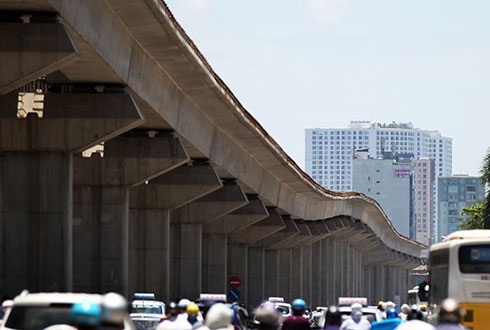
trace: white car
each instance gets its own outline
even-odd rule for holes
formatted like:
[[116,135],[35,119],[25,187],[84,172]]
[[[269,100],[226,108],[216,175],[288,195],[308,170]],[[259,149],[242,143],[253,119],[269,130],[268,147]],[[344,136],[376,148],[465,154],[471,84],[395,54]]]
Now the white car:
[[[70,315],[73,304],[89,301],[98,304],[102,304],[103,296],[96,294],[70,293],[31,293],[24,291],[14,299],[13,306],[5,315],[0,329],[41,330],[53,325],[66,324],[70,324]],[[126,330],[135,330],[128,316],[124,324]]]
[[131,304],[131,312],[130,317],[134,324],[137,330],[148,330],[155,329],[159,323],[165,315],[165,304],[161,301],[154,300],[154,294],[141,294],[135,293],[134,299]]
[[[375,307],[363,307],[362,310],[363,314],[362,317],[368,320],[370,323],[380,321],[382,320],[382,316],[379,310]],[[342,320],[345,320],[349,318],[353,309],[349,306],[340,306],[338,309],[342,316]]]
[[291,304],[282,302],[277,302],[275,303],[274,304],[276,309],[281,312],[283,319],[287,318],[287,317],[292,315],[292,311]]

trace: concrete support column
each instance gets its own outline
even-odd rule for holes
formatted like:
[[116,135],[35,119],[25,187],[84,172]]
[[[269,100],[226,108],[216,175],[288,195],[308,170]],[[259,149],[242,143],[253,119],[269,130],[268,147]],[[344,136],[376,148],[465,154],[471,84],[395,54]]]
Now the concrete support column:
[[349,245],[343,241],[339,241],[338,244],[340,245],[341,249],[341,254],[342,258],[341,262],[342,268],[340,271],[341,291],[342,296],[350,296],[349,291],[351,280],[350,282],[351,272],[351,267],[349,261]]
[[228,242],[227,247],[227,277],[228,279],[234,276],[238,276],[241,280],[241,288],[240,286],[241,297],[239,301],[243,303],[248,307],[248,248],[246,243],[238,243]]
[[376,292],[377,296],[376,300],[378,301],[383,300],[381,301],[386,301],[388,298],[387,283],[386,270],[386,266],[384,265],[375,265],[374,268],[374,277],[373,279],[374,283],[373,288],[374,286],[374,292]]
[[253,309],[256,306],[263,300],[265,299],[264,285],[265,281],[265,248],[254,248],[252,247],[248,249],[248,286],[248,306]]
[[160,209],[141,210],[139,209],[130,209],[130,213],[129,232],[130,236],[129,253],[129,289],[130,295],[136,292],[154,292],[157,297],[166,301],[170,300],[169,294],[170,286],[170,222],[170,210]]
[[279,291],[284,297],[285,301],[292,301],[293,297],[291,292],[292,284],[292,269],[293,265],[292,260],[292,249],[285,249],[283,250],[279,250]]
[[369,304],[373,305],[373,303],[377,303],[375,300],[375,298],[372,293],[372,284],[373,278],[372,271],[372,267],[368,265],[364,265],[366,266],[362,266],[362,273],[363,271],[362,278],[361,295],[365,297],[367,297],[368,301]]
[[74,257],[76,261],[73,266],[74,274],[74,290],[81,292],[118,292],[122,294],[127,294],[128,284],[128,229],[129,190],[118,187],[102,186],[76,186],[74,190],[75,210],[73,233],[75,242],[74,251]]
[[302,255],[302,293],[303,299],[308,303],[306,304],[311,305],[312,278],[312,261],[311,244],[301,247]]
[[2,246],[1,273],[0,277],[2,293],[15,296],[25,289],[32,291],[65,291],[71,289],[72,279],[72,158],[70,153],[56,152],[1,152],[0,157],[0,229]]
[[311,244],[311,290],[311,305],[313,309],[317,306],[323,305],[324,301],[321,300],[321,294],[323,286],[327,284],[322,280],[321,273],[321,269],[323,265],[321,241],[317,241]]
[[202,264],[202,288],[203,292],[212,293],[227,293],[227,235],[222,233],[203,233],[202,244],[203,255]]
[[336,303],[335,298],[336,300],[335,268],[339,266],[335,264],[335,245],[334,238],[326,238],[321,241],[322,246],[322,250],[323,264],[321,269],[322,273],[322,300],[328,305]]
[[303,263],[302,256],[303,258],[302,251],[302,247],[296,247],[292,249],[292,258],[291,287],[291,291],[292,299],[297,299],[295,298],[303,297],[303,293],[302,288],[303,290],[302,282],[303,274],[302,267]]
[[281,296],[282,294],[279,288],[279,280],[281,275],[279,271],[279,250],[273,250],[265,249],[265,285],[264,289],[265,297],[266,298],[273,296]]

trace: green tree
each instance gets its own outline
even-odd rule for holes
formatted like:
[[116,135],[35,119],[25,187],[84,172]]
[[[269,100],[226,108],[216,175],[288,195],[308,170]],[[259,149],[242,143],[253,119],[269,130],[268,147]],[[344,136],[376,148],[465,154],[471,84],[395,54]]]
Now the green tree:
[[466,207],[462,208],[462,215],[468,218],[459,224],[459,228],[463,230],[481,229],[485,228],[483,219],[484,203],[480,201],[480,203]]
[[486,197],[485,198],[482,214],[483,221],[485,229],[490,229],[490,148],[489,148],[483,162],[481,170],[482,178],[482,182],[487,185]]

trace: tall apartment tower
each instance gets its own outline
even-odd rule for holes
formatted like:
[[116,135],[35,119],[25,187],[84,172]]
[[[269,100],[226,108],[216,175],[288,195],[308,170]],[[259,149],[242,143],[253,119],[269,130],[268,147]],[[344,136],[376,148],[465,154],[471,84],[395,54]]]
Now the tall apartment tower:
[[465,175],[455,175],[450,177],[442,177],[438,178],[438,189],[437,204],[438,208],[437,231],[437,242],[441,242],[443,237],[459,229],[458,225],[460,224],[463,218],[461,214],[462,208],[475,204],[485,199],[485,185],[481,182],[481,177],[477,177]]
[[437,131],[422,130],[414,127],[412,123],[399,123],[383,124],[366,121],[351,121],[348,128],[336,129],[326,129],[318,128],[305,130],[305,170],[318,182],[328,189],[338,191],[353,191],[353,155],[356,150],[368,148],[372,158],[381,158],[384,151],[393,151],[402,156],[407,155],[415,159],[428,158],[434,160],[434,172],[436,177],[452,175],[452,138],[444,137]]
[[434,159],[424,158],[412,160],[413,169],[412,173],[413,177],[413,220],[415,236],[415,239],[423,244],[430,245],[435,242],[435,197],[434,199],[436,181],[435,180],[435,163]]

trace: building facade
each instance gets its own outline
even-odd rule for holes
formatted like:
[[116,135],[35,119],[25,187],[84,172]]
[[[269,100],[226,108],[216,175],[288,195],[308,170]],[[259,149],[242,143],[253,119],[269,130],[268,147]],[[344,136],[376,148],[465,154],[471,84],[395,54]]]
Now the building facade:
[[382,124],[363,121],[352,121],[347,128],[337,129],[326,129],[318,128],[305,130],[305,169],[314,179],[328,189],[339,191],[353,191],[353,155],[356,150],[368,148],[372,158],[380,158],[386,150],[394,151],[400,155],[407,155],[416,159],[425,158],[434,159],[434,173],[436,177],[452,175],[452,139],[441,135],[438,131],[431,131],[414,128],[412,123]]
[[412,163],[400,163],[394,159],[376,159],[361,157],[355,157],[353,161],[353,190],[361,192],[377,200],[398,232],[407,237],[411,237],[411,208],[412,196],[411,192],[412,184]]
[[465,175],[456,175],[454,176],[438,178],[438,190],[437,203],[438,207],[437,230],[437,242],[441,241],[443,237],[459,229],[458,226],[463,220],[461,213],[463,207],[474,205],[479,202],[484,200],[485,196],[485,186],[483,185],[480,177],[469,176]]
[[414,239],[427,245],[430,245],[435,242],[435,200],[434,196],[436,183],[435,178],[435,160],[427,158],[423,158],[421,159],[414,159],[411,161],[413,165],[413,211]]

